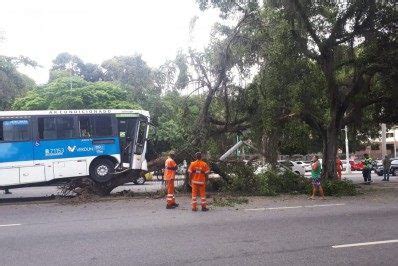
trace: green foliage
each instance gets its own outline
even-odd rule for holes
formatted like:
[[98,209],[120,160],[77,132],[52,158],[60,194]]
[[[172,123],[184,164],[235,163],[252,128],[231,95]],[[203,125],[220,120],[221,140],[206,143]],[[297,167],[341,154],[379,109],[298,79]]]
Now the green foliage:
[[237,205],[246,204],[250,201],[246,198],[242,197],[217,197],[217,196],[213,198],[212,206],[223,207],[233,207]]
[[330,196],[354,196],[358,194],[357,188],[351,180],[327,180],[323,182],[322,183],[325,195]]
[[[216,187],[222,186],[221,191],[240,195],[265,196],[274,196],[280,194],[309,194],[312,188],[310,179],[295,174],[289,171],[282,171],[268,170],[256,175],[253,172],[253,167],[242,164],[232,164],[227,166],[223,165],[223,171],[229,174],[232,179],[227,182],[221,182],[216,185]],[[357,190],[352,181],[346,180],[323,180],[322,185],[326,196],[353,196],[358,194]]]
[[110,81],[116,83],[118,83],[126,88],[131,94],[134,100],[142,105],[148,103],[152,98],[148,99],[148,96],[153,95],[160,96],[161,91],[159,89],[154,83],[154,73],[152,70],[140,56],[118,56],[111,59],[104,61],[101,66],[105,71],[104,77],[106,81]]
[[310,187],[310,183],[308,179],[302,176],[293,173],[288,171],[281,173],[276,173],[271,171],[267,171],[267,172],[260,174],[261,178],[265,179],[265,182],[268,186],[271,191],[275,191],[275,193],[305,194],[308,193]]
[[36,86],[33,80],[32,80],[25,75],[20,73],[17,69],[17,66],[21,64],[24,65],[36,66],[37,64],[29,59],[24,57],[16,58],[0,56],[0,110],[8,110],[11,106],[14,99],[23,95],[29,90]]
[[63,77],[70,75],[82,77],[84,80],[92,82],[103,80],[104,76],[103,72],[98,65],[90,63],[84,63],[78,56],[72,55],[68,53],[60,53],[53,61],[53,65],[50,71],[50,82],[58,78]]
[[26,96],[18,99],[14,103],[13,108],[19,110],[36,110],[59,109],[79,109],[118,108],[123,108],[136,109],[140,107],[137,104],[127,101],[128,97],[127,92],[117,85],[107,82],[98,82],[94,83],[88,82],[79,77],[75,76],[71,78],[59,78],[42,87],[29,91]]
[[224,188],[224,191],[246,195],[273,196],[283,193],[303,194],[308,193],[310,186],[310,181],[306,178],[287,171],[283,172],[276,172],[272,170],[265,171],[260,174],[254,174],[254,169],[250,166],[242,164],[233,164],[226,166],[225,165],[223,170],[228,173],[231,178]]

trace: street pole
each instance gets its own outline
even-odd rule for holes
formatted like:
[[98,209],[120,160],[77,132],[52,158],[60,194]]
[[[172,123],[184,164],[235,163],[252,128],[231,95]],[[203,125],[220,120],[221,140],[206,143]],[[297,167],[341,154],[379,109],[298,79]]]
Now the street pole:
[[382,158],[383,158],[387,155],[386,146],[386,124],[382,123],[381,126],[381,132],[382,130],[381,135],[382,135],[381,140],[381,144]]
[[349,174],[351,173],[351,167],[349,161],[349,151],[348,134],[348,128],[349,127],[345,126],[345,141],[346,157],[347,164],[346,167],[346,173]]

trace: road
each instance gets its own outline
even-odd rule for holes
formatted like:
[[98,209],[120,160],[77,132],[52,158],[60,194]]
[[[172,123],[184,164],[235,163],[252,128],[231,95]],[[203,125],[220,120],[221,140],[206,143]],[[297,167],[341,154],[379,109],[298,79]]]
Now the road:
[[[286,196],[259,198],[251,198],[249,204],[232,207],[212,207],[208,213],[189,211],[189,196],[180,196],[176,199],[182,204],[177,210],[165,210],[165,203],[163,199],[137,199],[96,202],[77,205],[63,205],[54,203],[6,205],[0,206],[0,260],[2,265],[204,265],[398,265],[398,183],[393,182],[361,196],[310,201],[304,196]],[[384,241],[375,245],[370,245],[376,241]],[[340,246],[353,243],[352,247]]]

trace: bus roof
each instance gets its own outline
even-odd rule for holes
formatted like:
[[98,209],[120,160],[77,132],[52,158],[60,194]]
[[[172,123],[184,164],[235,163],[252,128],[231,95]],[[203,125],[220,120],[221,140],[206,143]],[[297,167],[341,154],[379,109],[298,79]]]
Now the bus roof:
[[120,114],[124,115],[133,114],[144,115],[142,116],[150,117],[149,112],[144,110],[140,110],[118,109],[84,109],[82,110],[48,110],[26,111],[0,111],[0,117],[10,117],[33,116],[37,116],[60,115],[75,115],[82,114],[87,115],[110,114]]

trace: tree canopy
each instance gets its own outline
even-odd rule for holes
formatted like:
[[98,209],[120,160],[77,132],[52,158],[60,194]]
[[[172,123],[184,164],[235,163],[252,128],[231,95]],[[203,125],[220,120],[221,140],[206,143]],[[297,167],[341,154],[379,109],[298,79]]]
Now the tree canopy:
[[14,103],[13,108],[19,110],[36,110],[59,109],[84,109],[119,108],[136,109],[141,107],[138,104],[128,101],[128,93],[119,86],[108,82],[97,82],[93,83],[85,81],[82,77],[77,77],[67,78],[63,77],[55,80],[45,85],[29,91],[25,97],[19,98]]
[[12,57],[0,56],[0,110],[9,110],[15,98],[19,97],[23,95],[30,89],[35,87],[34,81],[25,75],[21,73],[17,70],[17,66],[20,65],[37,66],[37,63],[25,57],[17,57],[19,58]]

